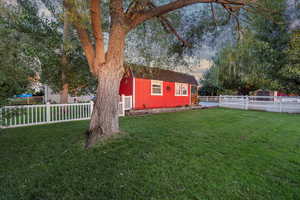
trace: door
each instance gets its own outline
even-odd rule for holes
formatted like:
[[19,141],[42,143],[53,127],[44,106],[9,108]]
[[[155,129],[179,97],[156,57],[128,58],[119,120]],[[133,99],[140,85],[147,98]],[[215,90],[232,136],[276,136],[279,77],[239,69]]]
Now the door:
[[197,86],[193,85],[191,87],[191,104],[194,105],[198,105],[199,101],[198,103],[198,91]]

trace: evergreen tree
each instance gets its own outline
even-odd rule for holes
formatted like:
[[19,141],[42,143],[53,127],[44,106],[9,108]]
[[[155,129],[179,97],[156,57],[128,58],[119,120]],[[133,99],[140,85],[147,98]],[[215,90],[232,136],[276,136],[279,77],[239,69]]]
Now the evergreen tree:
[[286,49],[287,49],[289,41],[288,20],[285,14],[287,7],[286,0],[263,0],[259,2],[263,7],[271,9],[273,12],[260,15],[249,15],[253,18],[248,28],[252,30],[255,39],[268,45],[269,47],[268,51],[263,54],[257,54],[259,60],[263,63],[268,63],[264,66],[267,70],[267,74],[268,78],[275,80],[281,84],[277,84],[278,87],[273,89],[280,89],[282,84],[282,76],[279,72],[284,66],[287,61]]
[[292,36],[289,45],[289,47],[286,52],[287,56],[287,64],[281,69],[280,74],[282,75],[285,85],[284,89],[289,92],[293,93],[300,94],[300,30],[299,30],[292,32]]

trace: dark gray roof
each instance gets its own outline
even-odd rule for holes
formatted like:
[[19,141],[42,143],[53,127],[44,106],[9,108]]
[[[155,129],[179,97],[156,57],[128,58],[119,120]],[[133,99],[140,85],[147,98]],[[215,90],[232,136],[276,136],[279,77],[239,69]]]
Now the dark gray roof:
[[125,68],[130,70],[135,78],[139,78],[155,80],[159,80],[171,82],[188,83],[194,85],[198,85],[198,84],[194,76],[169,70],[162,69],[158,68],[142,66],[141,65],[129,64],[125,64]]

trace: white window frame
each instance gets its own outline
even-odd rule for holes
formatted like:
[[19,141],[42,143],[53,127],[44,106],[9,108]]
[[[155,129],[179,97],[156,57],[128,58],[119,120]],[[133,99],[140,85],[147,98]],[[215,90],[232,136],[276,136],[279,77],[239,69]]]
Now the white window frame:
[[[188,93],[189,87],[190,86],[186,83],[177,83],[176,81],[175,86],[175,96],[188,96],[189,92]],[[186,94],[183,94],[183,88],[186,88]],[[177,92],[179,88],[179,95]]]
[[[154,96],[163,96],[163,81],[155,80],[151,80],[151,95]],[[153,90],[153,85],[160,85],[161,89],[161,93],[154,93]]]
[[[176,81],[175,86],[175,96],[181,96],[181,87],[180,83],[177,83]],[[179,91],[179,93],[176,92]]]
[[[188,96],[188,88],[189,88],[188,84],[184,83],[182,83],[181,86],[181,96]],[[186,94],[183,94],[183,88],[187,89],[186,90]]]

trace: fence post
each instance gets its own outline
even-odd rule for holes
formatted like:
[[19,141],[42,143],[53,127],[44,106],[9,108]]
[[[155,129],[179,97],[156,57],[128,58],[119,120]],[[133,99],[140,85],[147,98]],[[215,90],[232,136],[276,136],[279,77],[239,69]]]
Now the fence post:
[[125,116],[125,96],[123,93],[121,97],[122,101],[122,115]]
[[280,104],[279,108],[280,110],[280,114],[282,111],[282,96],[280,96]]
[[90,115],[92,116],[93,111],[94,107],[94,102],[92,101],[90,101]]
[[51,117],[50,119],[51,116],[50,109],[50,104],[48,101],[46,104],[46,121],[49,122],[51,121]]
[[0,108],[0,129],[4,128],[3,125],[3,120],[4,120],[2,112],[3,110],[3,108]]
[[245,106],[245,110],[248,110],[249,98],[247,95],[246,97],[245,101],[246,99]]
[[122,93],[121,98],[122,103],[126,102],[125,101],[125,95],[123,94]]

